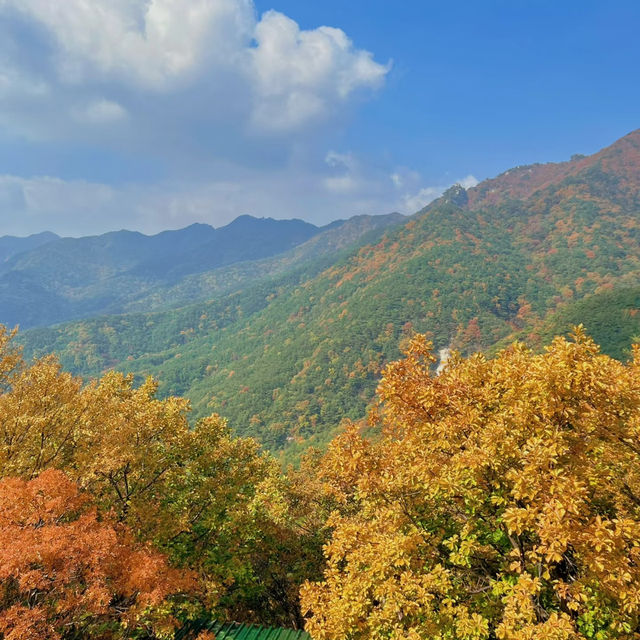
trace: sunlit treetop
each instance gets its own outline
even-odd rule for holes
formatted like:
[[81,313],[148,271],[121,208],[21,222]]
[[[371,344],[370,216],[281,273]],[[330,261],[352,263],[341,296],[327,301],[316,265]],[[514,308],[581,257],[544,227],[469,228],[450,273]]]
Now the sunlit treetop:
[[624,364],[603,355],[580,326],[570,340],[557,337],[543,353],[534,353],[518,343],[491,359],[479,354],[466,359],[453,355],[440,375],[433,375],[431,345],[418,335],[409,343],[403,359],[388,366],[378,390],[382,437],[376,442],[366,442],[353,427],[334,442],[326,459],[329,482],[342,496],[345,509],[333,515],[333,537],[325,549],[327,564],[323,580],[303,587],[303,609],[309,613],[307,628],[316,639],[361,638],[500,638],[504,640],[636,637],[640,618],[640,350],[635,346],[631,362]]

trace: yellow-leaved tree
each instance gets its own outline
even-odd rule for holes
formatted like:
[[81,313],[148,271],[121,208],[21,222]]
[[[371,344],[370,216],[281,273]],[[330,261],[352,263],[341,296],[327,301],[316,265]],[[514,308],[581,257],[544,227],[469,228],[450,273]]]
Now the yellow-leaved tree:
[[381,437],[369,443],[353,427],[335,441],[326,457],[324,473],[344,504],[332,517],[333,536],[325,548],[327,566],[322,580],[303,585],[302,602],[311,635],[318,640],[393,638],[527,639],[636,638],[640,629],[640,349],[634,348],[632,361],[625,365],[604,355],[579,326],[570,340],[558,338],[540,355],[517,343],[492,359],[479,355],[452,358],[440,375],[433,375],[431,345],[417,335],[401,360],[388,366],[379,388]]

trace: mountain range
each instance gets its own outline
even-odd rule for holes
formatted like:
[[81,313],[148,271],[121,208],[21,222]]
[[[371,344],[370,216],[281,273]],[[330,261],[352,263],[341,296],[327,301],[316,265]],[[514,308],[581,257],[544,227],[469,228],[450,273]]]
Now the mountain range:
[[[291,258],[277,268],[258,270],[231,289],[217,289],[215,297],[176,308],[99,317],[21,334],[28,356],[55,351],[66,368],[83,375],[95,375],[110,367],[160,378],[162,393],[184,394],[192,400],[196,416],[216,410],[228,418],[236,432],[257,437],[269,448],[294,456],[299,449],[328,441],[345,418],[361,418],[371,401],[382,367],[399,354],[399,345],[416,330],[430,335],[436,350],[453,348],[465,353],[496,350],[517,337],[540,349],[547,337],[582,322],[610,355],[627,358],[632,338],[640,334],[640,129],[590,157],[576,156],[566,162],[517,167],[467,190],[458,185],[409,219],[375,232],[376,238],[360,234],[351,245],[313,257]],[[307,244],[345,226],[316,232]]]
[[[330,253],[341,244],[335,237],[344,237],[346,241],[355,241],[359,234],[397,222],[403,217],[398,214],[386,216],[363,216],[347,221],[340,220],[321,228],[301,220],[279,220],[241,216],[226,226],[217,229],[205,224],[195,224],[180,230],[163,232],[152,236],[124,230],[91,237],[63,238],[48,232],[24,238],[0,237],[0,322],[25,328],[52,324],[90,315],[120,313],[139,307],[146,308],[171,307],[186,299],[190,301],[234,288],[255,277],[257,261],[278,255],[283,257],[282,265],[287,265],[286,252],[320,235],[309,247],[309,253]],[[306,246],[296,253],[298,261],[306,258]],[[222,270],[232,265],[243,265],[233,269]],[[270,268],[277,271],[279,266],[271,263]],[[260,265],[260,270],[268,269],[268,265]],[[214,271],[215,278],[206,277]]]

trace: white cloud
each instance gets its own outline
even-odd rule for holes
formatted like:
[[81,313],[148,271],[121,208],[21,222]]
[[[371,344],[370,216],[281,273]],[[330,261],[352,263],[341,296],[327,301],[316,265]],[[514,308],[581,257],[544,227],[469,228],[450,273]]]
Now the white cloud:
[[479,180],[472,175],[467,175],[467,176],[457,181],[463,188],[468,189],[474,187],[479,184]]
[[312,30],[301,30],[295,21],[276,11],[268,11],[262,18],[255,28],[256,47],[250,50],[252,67],[256,80],[256,88],[260,98],[252,120],[261,128],[277,130],[294,128],[302,122],[313,120],[331,112],[337,104],[344,101],[360,88],[378,88],[382,83],[389,68],[375,62],[369,52],[354,49],[353,44],[342,30],[325,26]]
[[107,124],[123,120],[127,118],[127,112],[119,103],[109,100],[101,99],[90,102],[83,108],[76,109],[74,112],[75,117],[80,121],[92,124]]
[[7,213],[15,218],[23,214],[27,206],[23,185],[21,179],[8,176],[0,176],[0,211]]
[[0,67],[0,98],[4,101],[19,97],[39,100],[46,96],[49,90],[48,85],[44,81],[22,75],[17,69],[5,65],[4,68]]
[[229,53],[237,53],[250,37],[254,22],[253,7],[250,0],[118,0],[67,0],[56,2],[49,0],[3,0],[0,9],[12,9],[19,12],[45,29],[56,40],[55,60],[58,73],[63,81],[74,84],[95,80],[96,73],[102,78],[118,79],[155,89],[165,89],[171,82],[181,78],[212,56],[222,59]]
[[370,184],[371,172],[367,167],[364,167],[352,153],[341,153],[331,150],[325,155],[325,164],[332,170],[332,175],[326,177],[323,182],[325,188],[329,193],[338,194],[346,194],[365,193],[368,188],[371,192],[378,191]]
[[434,200],[441,196],[446,188],[442,187],[435,187],[424,187],[414,194],[405,194],[403,197],[403,211],[407,213],[414,213],[421,209]]
[[[33,32],[53,65],[43,64],[37,69],[22,63],[23,54],[34,43],[22,37],[3,48],[0,42],[0,60],[5,68],[0,72],[0,96],[10,86],[27,100],[32,93],[46,88],[56,95],[60,110],[76,115],[99,89],[106,104],[117,104],[130,113],[142,104],[141,118],[147,117],[150,110],[176,109],[180,92],[191,91],[190,99],[202,102],[198,111],[200,122],[215,121],[223,114],[246,112],[245,126],[258,133],[282,134],[300,130],[335,114],[357,92],[381,87],[389,68],[374,61],[371,53],[356,48],[342,30],[325,26],[302,31],[296,22],[282,14],[271,10],[258,19],[251,0],[0,0],[0,21],[10,26],[17,19],[37,27]],[[94,122],[116,121],[112,108],[107,119],[104,104]],[[53,107],[41,101],[40,114]]]
[[[324,26],[305,30],[284,14],[272,10],[258,17],[253,0],[0,0],[0,140],[18,148],[21,144],[34,160],[20,163],[25,177],[0,176],[0,233],[27,233],[48,229],[64,234],[85,234],[123,227],[151,232],[199,221],[220,225],[243,213],[281,217],[302,217],[318,222],[359,213],[384,213],[397,207],[397,196],[384,170],[369,166],[351,154],[325,153],[338,137],[343,118],[352,112],[349,106],[382,86],[390,66],[376,62],[372,54],[356,46],[342,29]],[[59,167],[68,176],[92,178],[63,180],[37,174]],[[58,143],[65,149],[58,162],[50,159]]]
[[409,191],[417,189],[420,185],[422,180],[419,173],[405,167],[400,167],[388,176],[394,186],[399,190]]

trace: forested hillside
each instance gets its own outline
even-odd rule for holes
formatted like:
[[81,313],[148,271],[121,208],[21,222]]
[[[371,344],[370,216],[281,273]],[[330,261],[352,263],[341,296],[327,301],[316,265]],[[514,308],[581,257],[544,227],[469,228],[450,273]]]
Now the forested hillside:
[[[571,327],[587,320],[589,327],[589,331],[596,341],[605,345],[605,351],[614,358],[624,361],[630,357],[632,343],[640,342],[640,286],[625,286],[621,288],[609,289],[568,302],[559,306],[558,310],[549,314],[539,321],[534,322],[512,336],[524,341],[533,347],[540,348],[551,340],[553,336],[566,332]],[[509,341],[504,341],[497,344],[491,351],[495,352],[498,348],[505,346]]]
[[[55,349],[65,366],[79,373],[93,373],[108,367],[159,377],[161,393],[181,393],[193,400],[196,416],[219,410],[239,434],[254,435],[273,449],[303,447],[329,438],[343,418],[361,416],[370,402],[383,365],[398,356],[398,344],[417,330],[431,335],[437,350],[452,347],[465,353],[487,349],[516,332],[538,342],[548,321],[555,331],[565,331],[564,324],[573,321],[572,305],[594,302],[602,315],[620,307],[598,307],[596,296],[635,286],[640,276],[640,132],[636,131],[592,157],[578,157],[566,163],[517,168],[467,191],[457,186],[402,226],[388,231],[380,240],[361,247],[316,274],[300,271],[266,280],[214,301],[169,312],[104,318],[23,334],[28,355]],[[604,351],[622,355],[622,341],[603,332],[601,339]],[[627,306],[629,318],[635,318],[635,299]],[[606,326],[607,320],[599,317],[598,325]],[[581,317],[588,329],[591,318]],[[627,322],[626,335],[635,331]]]

